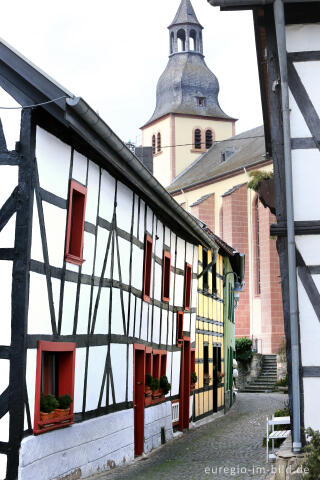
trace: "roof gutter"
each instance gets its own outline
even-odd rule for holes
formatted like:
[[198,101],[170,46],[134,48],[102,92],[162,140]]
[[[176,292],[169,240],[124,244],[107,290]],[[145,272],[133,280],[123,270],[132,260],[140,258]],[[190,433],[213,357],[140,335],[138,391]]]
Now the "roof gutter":
[[[261,6],[270,4],[274,3],[274,0],[208,0],[209,4],[213,6],[228,7],[246,7],[250,8],[256,6]],[[288,4],[293,3],[310,3],[317,2],[320,0],[309,0],[305,1],[301,0],[284,0],[284,3]]]
[[66,99],[67,106],[73,110],[81,119],[92,130],[119,155],[124,162],[132,169],[143,182],[148,184],[154,192],[153,202],[157,202],[157,196],[161,199],[168,209],[170,209],[178,216],[180,221],[183,220],[184,228],[196,238],[205,245],[215,249],[220,247],[215,243],[180,205],[176,202],[162,185],[156,180],[131,151],[120,139],[83,99],[79,97]]

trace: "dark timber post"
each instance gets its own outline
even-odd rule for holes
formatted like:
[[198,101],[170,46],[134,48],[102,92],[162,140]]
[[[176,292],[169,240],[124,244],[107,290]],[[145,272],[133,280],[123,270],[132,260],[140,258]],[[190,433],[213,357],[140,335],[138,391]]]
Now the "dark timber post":
[[35,153],[35,127],[32,121],[32,109],[22,110],[20,139],[21,147],[21,157],[19,171],[15,238],[13,269],[12,274],[12,303],[11,336],[10,372],[9,395],[10,427],[9,432],[9,448],[7,468],[7,480],[16,480],[18,474],[19,450],[24,428],[25,371],[26,367],[26,340],[29,293],[29,266],[31,246],[33,195],[33,172]]

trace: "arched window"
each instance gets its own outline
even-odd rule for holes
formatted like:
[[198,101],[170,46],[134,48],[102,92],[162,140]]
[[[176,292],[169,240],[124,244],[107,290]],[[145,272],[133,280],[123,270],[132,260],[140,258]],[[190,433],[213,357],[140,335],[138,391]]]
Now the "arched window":
[[194,148],[197,149],[201,149],[201,130],[199,129],[195,129],[194,134]]
[[196,34],[195,30],[191,30],[190,33],[189,40],[190,44],[190,50],[195,51],[197,50]]
[[256,290],[257,294],[261,294],[261,281],[260,260],[260,229],[259,208],[259,200],[257,196],[254,202],[254,207],[255,229],[255,238],[256,268]]
[[157,135],[157,152],[160,152],[161,150],[161,136],[160,131]]
[[170,39],[170,54],[172,54],[174,49],[174,34],[175,33],[171,32]]
[[152,151],[154,155],[156,152],[156,137],[154,134],[152,137]]
[[208,130],[210,129],[206,130],[206,149],[208,149],[212,146],[213,140],[212,130]]
[[186,43],[186,35],[185,30],[181,29],[180,29],[177,34],[178,44],[178,52],[180,52],[185,51]]

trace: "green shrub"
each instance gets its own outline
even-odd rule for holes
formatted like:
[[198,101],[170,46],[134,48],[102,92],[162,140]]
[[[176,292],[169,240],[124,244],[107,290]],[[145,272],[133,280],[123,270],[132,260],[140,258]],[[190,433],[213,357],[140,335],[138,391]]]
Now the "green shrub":
[[73,401],[71,397],[67,394],[63,395],[58,398],[59,406],[60,409],[68,409]]
[[145,376],[145,386],[151,387],[149,386],[151,386],[152,378],[151,374],[149,373],[148,372]]
[[162,390],[164,395],[166,395],[171,389],[171,385],[168,381],[168,380],[167,376],[163,375],[160,379],[160,387]]
[[156,391],[159,387],[159,380],[156,378],[152,378],[151,384],[150,385],[152,392]]
[[279,386],[284,386],[282,387],[288,386],[288,374],[286,374],[284,378],[276,382],[276,385]]
[[53,395],[44,395],[44,393],[41,393],[40,398],[40,411],[44,413],[49,413],[53,411],[57,408],[59,407],[59,403],[55,396]]
[[198,378],[197,377],[196,372],[192,372],[194,373],[191,373],[191,384],[195,384],[196,383]]
[[256,170],[251,172],[250,171],[249,175],[251,179],[248,183],[246,188],[251,189],[257,192],[259,188],[260,183],[264,180],[273,179],[273,172],[268,172]]
[[245,362],[243,363],[249,362],[252,358],[253,354],[252,349],[252,340],[246,337],[242,337],[240,338],[236,338],[236,360],[238,361]]
[[311,439],[309,443],[303,449],[306,454],[306,458],[304,464],[303,462],[303,467],[309,470],[307,474],[306,479],[313,480],[320,480],[320,431],[315,431],[309,427],[306,431],[307,438],[310,437]]

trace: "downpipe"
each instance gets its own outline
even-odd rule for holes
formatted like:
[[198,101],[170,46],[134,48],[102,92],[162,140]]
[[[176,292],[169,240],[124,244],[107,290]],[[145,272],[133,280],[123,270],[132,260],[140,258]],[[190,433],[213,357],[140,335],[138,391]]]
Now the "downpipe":
[[293,418],[293,453],[300,453],[302,445],[301,440],[300,396],[299,361],[299,336],[298,313],[298,299],[296,269],[296,254],[294,224],[292,173],[290,119],[288,77],[286,44],[285,23],[283,0],[274,0],[274,13],[281,82],[282,117],[283,123],[284,154],[285,174],[286,202],[287,224],[288,258],[289,294],[290,320],[291,344],[292,366],[292,396]]

